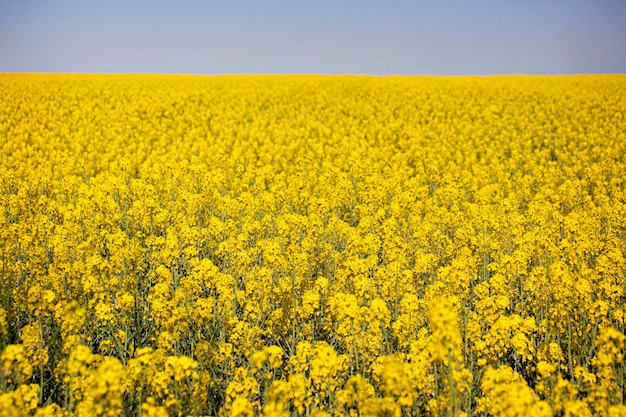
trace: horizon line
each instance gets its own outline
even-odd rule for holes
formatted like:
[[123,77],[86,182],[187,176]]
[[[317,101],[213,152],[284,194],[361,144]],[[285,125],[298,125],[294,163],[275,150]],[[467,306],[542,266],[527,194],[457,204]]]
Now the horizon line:
[[158,75],[181,76],[290,76],[352,76],[375,77],[418,76],[435,77],[463,77],[518,76],[574,76],[597,75],[626,75],[626,72],[568,72],[558,73],[548,72],[544,73],[538,72],[530,72],[526,73],[520,72],[484,73],[388,73],[332,72],[219,72],[166,72],[114,71],[115,72],[99,71],[8,71],[0,70],[0,74],[22,74],[63,75]]

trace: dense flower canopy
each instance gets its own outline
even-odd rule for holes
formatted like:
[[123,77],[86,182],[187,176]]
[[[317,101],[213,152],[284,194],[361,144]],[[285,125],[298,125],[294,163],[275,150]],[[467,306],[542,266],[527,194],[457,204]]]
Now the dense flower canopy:
[[0,411],[1,415],[265,415],[269,416],[378,415],[623,415],[625,408],[626,196],[626,76],[464,77],[68,75],[49,74],[0,74]]

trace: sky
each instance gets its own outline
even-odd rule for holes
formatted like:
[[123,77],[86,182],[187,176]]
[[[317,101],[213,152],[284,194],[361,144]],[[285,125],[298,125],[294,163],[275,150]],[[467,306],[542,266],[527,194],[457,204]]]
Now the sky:
[[182,73],[205,74],[230,73],[426,74],[447,75],[614,73],[626,73],[626,0],[388,0],[384,1],[300,0],[232,0],[212,1],[108,0],[104,1],[52,0],[0,0],[0,72],[157,73]]

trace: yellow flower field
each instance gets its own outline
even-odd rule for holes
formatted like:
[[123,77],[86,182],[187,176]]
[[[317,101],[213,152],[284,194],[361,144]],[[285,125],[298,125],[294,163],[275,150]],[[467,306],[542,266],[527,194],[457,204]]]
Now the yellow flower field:
[[0,416],[126,416],[241,415],[292,416],[625,415],[626,281],[626,75],[520,77],[212,76],[0,74]]

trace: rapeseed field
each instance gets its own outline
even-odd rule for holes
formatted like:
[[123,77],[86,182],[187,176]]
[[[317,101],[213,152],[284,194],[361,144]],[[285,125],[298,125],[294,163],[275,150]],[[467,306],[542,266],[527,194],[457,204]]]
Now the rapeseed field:
[[0,74],[0,415],[5,416],[254,416],[474,416],[625,415],[626,273],[626,75],[466,77],[68,75],[53,74]]

